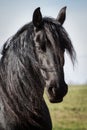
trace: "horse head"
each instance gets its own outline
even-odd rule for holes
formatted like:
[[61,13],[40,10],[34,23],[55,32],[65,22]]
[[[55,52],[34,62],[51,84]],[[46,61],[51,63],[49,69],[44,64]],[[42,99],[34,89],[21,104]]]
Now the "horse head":
[[33,16],[34,34],[34,40],[36,49],[36,53],[38,58],[39,65],[41,72],[42,75],[45,80],[47,93],[49,100],[53,103],[60,102],[62,101],[64,96],[67,94],[68,88],[68,87],[65,81],[64,76],[64,54],[66,49],[68,51],[70,55],[72,60],[74,59],[74,52],[75,52],[70,39],[69,39],[68,35],[65,30],[62,26],[65,20],[66,16],[66,7],[65,7],[61,9],[56,19],[52,18],[45,17],[43,18],[41,13],[40,8],[38,8],[34,11]]

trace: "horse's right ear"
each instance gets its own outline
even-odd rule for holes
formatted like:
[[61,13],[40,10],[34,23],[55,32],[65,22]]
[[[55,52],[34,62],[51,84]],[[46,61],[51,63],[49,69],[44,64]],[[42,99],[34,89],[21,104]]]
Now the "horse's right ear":
[[40,7],[39,7],[37,8],[36,8],[33,14],[33,20],[32,20],[35,27],[39,27],[42,23],[42,15],[40,11]]
[[62,26],[64,22],[66,17],[66,9],[67,7],[66,6],[64,7],[60,10],[56,20],[57,20]]

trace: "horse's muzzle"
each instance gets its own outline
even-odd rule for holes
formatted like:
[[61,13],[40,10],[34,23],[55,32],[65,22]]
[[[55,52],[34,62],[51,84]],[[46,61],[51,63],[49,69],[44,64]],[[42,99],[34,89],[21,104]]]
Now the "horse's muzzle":
[[60,83],[60,86],[57,86],[56,83],[51,83],[47,88],[47,93],[49,100],[51,103],[55,103],[62,102],[63,101],[63,97],[67,94],[68,90],[68,87],[66,83],[64,81],[61,85]]

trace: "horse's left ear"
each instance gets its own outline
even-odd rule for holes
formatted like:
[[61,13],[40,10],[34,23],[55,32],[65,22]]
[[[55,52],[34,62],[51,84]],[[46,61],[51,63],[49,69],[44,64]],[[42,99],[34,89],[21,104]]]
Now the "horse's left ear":
[[39,27],[42,23],[42,15],[40,11],[40,7],[36,8],[33,14],[33,23],[35,27]]
[[66,16],[66,9],[67,7],[66,6],[64,7],[60,10],[56,20],[62,25],[64,23]]

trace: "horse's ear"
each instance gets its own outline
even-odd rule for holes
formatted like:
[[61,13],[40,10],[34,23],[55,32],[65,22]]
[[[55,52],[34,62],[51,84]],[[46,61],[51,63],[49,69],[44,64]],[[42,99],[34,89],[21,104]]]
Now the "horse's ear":
[[66,16],[66,9],[67,7],[66,6],[62,8],[59,12],[58,16],[57,17],[57,21],[62,25],[64,23]]
[[36,8],[33,14],[33,23],[35,27],[39,27],[42,23],[42,15],[40,11],[40,7]]

